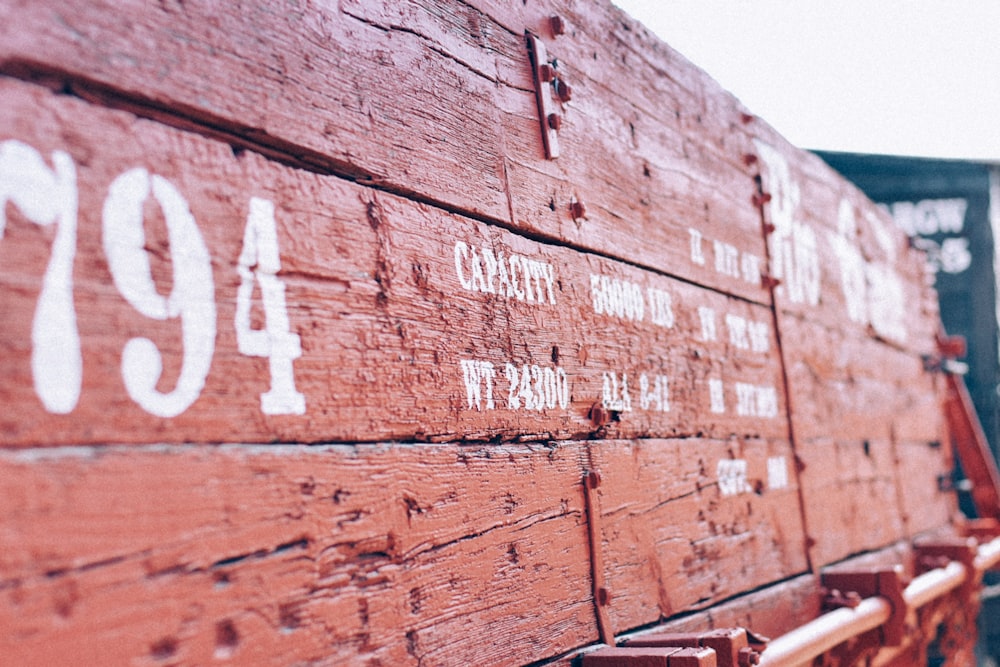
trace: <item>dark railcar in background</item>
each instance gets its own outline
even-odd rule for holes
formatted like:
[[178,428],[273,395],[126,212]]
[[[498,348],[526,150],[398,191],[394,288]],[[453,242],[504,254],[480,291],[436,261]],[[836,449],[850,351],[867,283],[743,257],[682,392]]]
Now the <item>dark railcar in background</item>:
[[[896,222],[913,240],[913,245],[927,250],[939,296],[942,323],[949,335],[962,335],[967,341],[969,370],[965,379],[994,456],[1000,458],[1000,341],[998,289],[1000,254],[995,240],[1000,232],[1000,163],[815,151],[821,158],[864,191],[870,198],[886,207]],[[1000,652],[1000,585],[995,574],[989,574],[982,598],[983,608],[980,618],[980,650],[996,660]],[[963,510],[968,512],[971,504],[966,494],[961,494]]]
[[996,230],[1000,227],[1000,165],[981,162],[816,151],[818,155],[861,189],[874,201],[886,206],[899,226],[910,235],[915,246],[925,249],[935,273],[942,321],[948,335],[962,335],[967,341],[969,370],[966,381],[993,452],[997,457],[1000,444],[1000,371],[998,323]]

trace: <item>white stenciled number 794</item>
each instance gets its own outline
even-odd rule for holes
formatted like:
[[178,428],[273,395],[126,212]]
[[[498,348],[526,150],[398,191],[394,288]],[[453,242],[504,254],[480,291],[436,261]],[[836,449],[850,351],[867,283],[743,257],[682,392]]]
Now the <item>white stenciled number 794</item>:
[[[186,411],[202,394],[215,351],[217,313],[211,256],[185,198],[171,182],[140,167],[123,172],[111,184],[102,209],[102,243],[113,282],[126,301],[142,315],[155,320],[180,320],[182,348],[181,370],[173,390],[159,391],[164,358],[154,342],[144,337],[131,338],[123,348],[121,368],[124,385],[130,397],[148,413],[169,419]],[[38,151],[20,141],[0,141],[0,239],[4,235],[7,203],[13,204],[25,218],[38,225],[55,225],[56,231],[33,320],[31,365],[35,392],[50,413],[71,413],[79,401],[82,383],[82,353],[73,298],[73,269],[77,239],[78,197],[75,166],[68,153],[53,151],[51,169]],[[273,202],[255,197],[251,201],[237,272],[241,279],[237,295],[235,326],[239,351],[248,356],[269,358],[271,388],[260,396],[261,411],[266,414],[305,414],[305,398],[295,387],[292,362],[301,356],[300,337],[290,331],[283,281],[278,277],[280,263]],[[154,281],[146,245],[143,209],[150,198],[161,208],[169,240],[173,282],[169,296],[160,295]],[[260,287],[266,325],[260,331],[250,328],[251,302],[255,281]]]

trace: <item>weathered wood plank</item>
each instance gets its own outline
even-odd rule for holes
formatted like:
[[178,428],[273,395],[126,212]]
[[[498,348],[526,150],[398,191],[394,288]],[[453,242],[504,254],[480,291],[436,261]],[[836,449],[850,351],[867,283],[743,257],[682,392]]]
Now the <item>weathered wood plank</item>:
[[[8,225],[0,246],[3,311],[13,314],[0,328],[2,391],[11,408],[0,419],[6,445],[177,441],[373,441],[381,439],[482,439],[709,435],[786,438],[778,352],[768,309],[634,267],[538,241],[341,180],[298,171],[245,151],[235,156],[228,146],[8,79],[2,82],[7,113],[0,124],[8,174],[29,173],[27,182],[8,176]],[[54,201],[75,205],[75,238],[58,246],[25,202],[27,189],[52,181],[52,162],[62,151],[74,172],[71,195]],[[81,363],[78,401],[58,405],[50,395],[65,383],[48,365],[30,361],[51,339]],[[58,302],[63,321],[40,309],[48,260],[60,247],[71,267],[56,283],[74,302]],[[162,378],[124,351],[139,337],[151,339],[161,357]],[[269,246],[245,245],[245,225],[264,237],[267,222],[275,227]],[[256,353],[239,341],[248,326],[267,341]],[[79,329],[79,342],[52,336],[58,321]],[[261,301],[260,285],[269,280],[285,291]],[[174,307],[182,322],[156,312]],[[267,405],[269,391],[286,402]],[[263,260],[281,268],[260,269]],[[199,270],[197,282],[184,277]]]
[[[200,663],[229,649],[238,662],[282,655],[282,662],[380,660],[385,664],[478,662],[484,664],[527,662],[589,642],[595,632],[581,489],[581,446],[464,448],[452,445],[413,447],[255,447],[55,450],[49,456],[4,455],[1,476],[5,504],[2,603],[3,654],[18,664],[57,664],[101,650],[112,663],[160,657]],[[489,647],[472,640],[471,628],[491,627]],[[546,609],[546,623],[537,622],[538,606]],[[232,647],[223,631],[227,623],[232,626]]]
[[887,213],[879,209],[817,157],[792,147],[758,120],[753,125],[760,130],[755,142],[763,190],[770,197],[763,205],[764,218],[775,230],[768,235],[769,271],[781,284],[774,290],[780,311],[800,315],[835,328],[856,331],[859,338],[870,336],[919,355],[936,353],[934,337],[938,327],[936,296],[929,286],[930,278],[924,254],[910,248],[906,237]]
[[[890,218],[838,177],[820,159],[793,148],[760,121],[753,122],[762,190],[761,205],[768,232],[768,271],[782,282],[774,289],[783,356],[789,383],[791,424],[802,471],[800,475],[807,528],[815,546],[810,554],[818,567],[863,551],[878,548],[947,520],[942,518],[954,509],[952,497],[936,491],[936,476],[948,470],[949,462],[937,452],[927,457],[928,443],[939,442],[941,429],[940,388],[923,362],[936,352],[937,311],[922,255],[910,249],[903,233],[895,228]],[[916,501],[928,502],[928,519],[912,517],[908,509]]]
[[619,631],[648,624],[651,619],[671,617],[694,606],[707,607],[757,585],[753,581],[777,581],[806,570],[804,538],[788,443],[734,438],[726,442],[706,440],[605,442],[595,450],[595,464],[602,473],[600,497],[604,538],[605,581],[612,594],[609,610],[613,624]]
[[[794,574],[803,567],[798,513],[784,509],[794,490],[762,487],[754,491],[723,492],[714,458],[747,457],[752,483],[761,472],[761,458],[786,449],[761,441],[734,453],[732,442],[645,440],[541,446],[505,445],[337,446],[76,448],[0,454],[0,493],[6,498],[0,585],[0,648],[20,664],[53,664],[108,647],[107,661],[162,656],[196,663],[230,651],[234,659],[282,655],[284,660],[360,661],[507,664],[554,656],[596,639],[581,479],[586,468],[601,469],[605,557],[617,621],[629,625],[653,623],[661,617]],[[662,570],[660,593],[649,589],[646,569]],[[489,626],[490,647],[471,640]],[[710,582],[712,569],[740,574]],[[651,541],[630,542],[642,525]]]
[[[282,13],[262,4],[223,11],[212,3],[153,6],[140,2],[81,7],[7,2],[0,10],[6,32],[0,34],[0,54],[11,72],[56,71],[74,80],[76,89],[113,103],[145,105],[149,113],[202,127],[329,170],[560,241],[647,266],[757,301],[768,299],[757,277],[763,249],[758,215],[747,204],[754,191],[752,176],[741,160],[749,145],[736,101],[665,46],[657,62],[646,62],[622,37],[608,44],[609,26],[629,25],[619,11],[603,4],[581,6],[566,16],[577,28],[552,46],[576,92],[564,109],[563,155],[555,162],[545,161],[523,27],[503,27],[476,9],[451,3],[344,3],[341,11],[319,5]],[[583,201],[587,214],[574,219],[568,206]],[[704,250],[691,251],[694,236],[704,240]]]

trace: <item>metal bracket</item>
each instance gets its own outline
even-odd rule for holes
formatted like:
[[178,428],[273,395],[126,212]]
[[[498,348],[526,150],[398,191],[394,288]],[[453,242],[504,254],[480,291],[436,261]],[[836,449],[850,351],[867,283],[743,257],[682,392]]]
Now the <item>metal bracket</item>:
[[572,95],[572,89],[558,73],[558,61],[549,59],[544,43],[534,33],[526,32],[526,39],[533,72],[537,104],[546,159],[556,159],[559,155],[558,132],[562,123],[562,113],[556,101],[568,102]]
[[[624,643],[624,647],[635,648],[673,647],[680,648],[707,648],[715,651],[717,667],[752,667],[760,662],[761,652],[765,649],[767,640],[750,635],[743,627],[719,629],[696,634],[680,633],[654,633],[629,639]],[[751,636],[755,640],[751,646]]]
[[608,609],[610,602],[610,593],[605,584],[602,546],[601,513],[597,489],[601,483],[601,474],[595,470],[586,470],[582,482],[587,518],[588,538],[591,554],[591,569],[594,603],[599,636],[602,642],[609,645],[614,645],[614,632]]
[[[878,596],[885,598],[891,606],[891,617],[881,628],[883,646],[898,646],[904,641],[906,617],[908,607],[904,597],[905,583],[901,565],[890,568],[867,571],[832,572],[822,574],[822,584],[828,591],[840,595],[828,595],[826,602],[831,606],[857,607],[863,599]],[[843,606],[838,604],[841,598],[844,602]]]

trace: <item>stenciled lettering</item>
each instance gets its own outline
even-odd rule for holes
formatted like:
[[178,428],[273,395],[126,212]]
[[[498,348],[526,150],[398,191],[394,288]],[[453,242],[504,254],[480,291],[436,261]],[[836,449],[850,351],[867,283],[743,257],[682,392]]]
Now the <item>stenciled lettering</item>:
[[484,246],[480,247],[471,246],[463,241],[456,241],[454,248],[454,261],[457,280],[464,290],[502,296],[533,304],[556,305],[555,272],[552,264],[517,254],[506,255],[501,251]]

